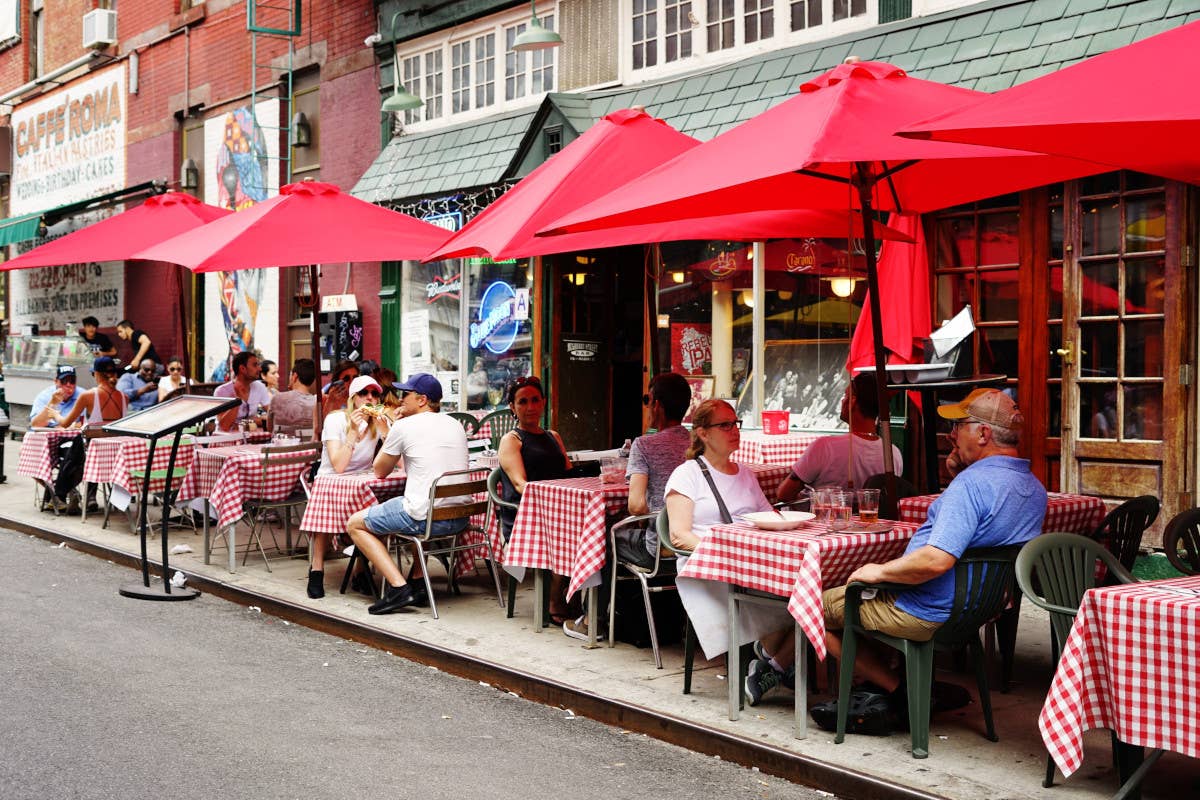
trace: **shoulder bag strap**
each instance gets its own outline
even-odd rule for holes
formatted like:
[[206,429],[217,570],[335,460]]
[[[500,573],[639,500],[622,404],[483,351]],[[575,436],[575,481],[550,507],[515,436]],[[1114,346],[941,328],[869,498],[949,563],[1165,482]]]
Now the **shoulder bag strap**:
[[723,523],[728,524],[732,523],[732,518],[723,499],[718,490],[706,464],[698,454],[695,459],[699,466],[712,491],[718,507],[721,517]]

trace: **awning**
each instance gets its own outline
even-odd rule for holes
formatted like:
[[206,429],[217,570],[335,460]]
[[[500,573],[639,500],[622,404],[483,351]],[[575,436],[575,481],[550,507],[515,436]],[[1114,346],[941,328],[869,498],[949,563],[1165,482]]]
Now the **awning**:
[[0,220],[0,247],[37,238],[45,226],[87,210],[102,208],[139,198],[144,195],[165,191],[166,185],[164,181],[149,181],[129,187],[39,212]]

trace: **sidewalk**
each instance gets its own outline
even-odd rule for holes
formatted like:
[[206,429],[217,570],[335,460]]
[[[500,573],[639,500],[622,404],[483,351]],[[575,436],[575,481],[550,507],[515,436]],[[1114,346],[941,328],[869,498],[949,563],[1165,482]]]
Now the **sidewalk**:
[[[185,572],[197,587],[340,635],[365,641],[468,677],[490,676],[489,683],[628,728],[680,742],[680,731],[693,749],[745,758],[729,741],[759,748],[762,770],[788,774],[845,796],[929,796],[970,800],[1045,798],[1085,800],[1109,797],[1117,790],[1106,731],[1089,732],[1084,766],[1065,783],[1059,774],[1052,790],[1040,787],[1046,758],[1035,723],[1052,674],[1049,658],[1049,626],[1045,616],[1026,602],[1020,623],[1014,688],[1010,694],[991,693],[1000,743],[985,740],[979,704],[933,718],[929,759],[915,760],[909,756],[907,732],[881,738],[850,736],[841,746],[811,723],[806,741],[792,737],[792,693],[783,690],[743,712],[738,722],[727,720],[724,660],[697,664],[692,695],[682,695],[682,648],[665,647],[663,671],[655,669],[651,651],[622,644],[590,650],[551,627],[538,634],[532,624],[532,580],[518,591],[515,618],[506,620],[485,569],[463,581],[461,597],[446,595],[444,575],[434,575],[441,619],[435,621],[427,611],[378,617],[366,614],[367,597],[337,593],[347,558],[326,564],[326,598],[313,601],[305,595],[307,564],[303,559],[274,558],[269,573],[257,553],[230,575],[223,548],[215,552],[212,565],[202,564],[203,535],[172,529],[169,543],[189,545],[195,552],[171,557],[172,568]],[[16,474],[19,442],[5,443],[5,484],[0,485],[0,526],[13,526],[51,538],[58,534],[119,563],[137,557],[139,546],[122,513],[115,511],[108,531],[101,530],[101,516],[61,517],[35,510],[33,481]],[[1167,753],[1144,784],[1146,800],[1195,794],[1200,784],[1200,767],[1191,759]],[[971,676],[942,670],[938,679],[960,683],[976,694]],[[826,697],[823,664],[816,672],[823,691],[809,703]],[[188,615],[188,602],[171,609],[183,623]],[[152,561],[162,547],[156,535],[149,544]],[[131,570],[130,583],[141,577]]]

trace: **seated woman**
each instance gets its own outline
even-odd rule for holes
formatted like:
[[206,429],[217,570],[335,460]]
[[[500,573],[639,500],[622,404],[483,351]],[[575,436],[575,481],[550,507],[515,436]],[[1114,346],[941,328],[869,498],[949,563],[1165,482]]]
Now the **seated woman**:
[[692,551],[713,526],[727,521],[721,507],[722,501],[730,519],[746,513],[771,510],[771,506],[763,492],[753,471],[730,460],[730,456],[740,445],[740,422],[733,408],[723,400],[712,399],[702,402],[693,415],[691,441],[684,463],[674,470],[667,482],[665,492],[672,544],[679,549]]
[[190,383],[184,372],[183,362],[179,356],[169,358],[166,364],[166,374],[158,380],[158,401],[162,402],[167,396],[176,391],[184,388]]
[[[369,470],[372,466],[378,444],[388,435],[390,420],[378,405],[382,391],[380,385],[370,376],[360,376],[353,379],[348,389],[349,396],[345,407],[326,416],[322,429],[323,453],[317,476]],[[331,534],[326,532],[313,533],[310,547],[311,561],[307,591],[309,598],[317,599],[324,596],[323,573],[325,554],[330,542]],[[355,578],[354,588],[372,593],[369,589],[359,585],[367,578],[364,572]]]
[[289,380],[288,389],[275,395],[268,410],[268,429],[274,432],[293,434],[300,430],[311,430],[315,432],[317,402],[315,386],[316,382],[316,373],[314,360],[302,357],[293,362]]
[[[517,420],[517,428],[502,437],[498,450],[501,470],[501,498],[518,503],[528,482],[565,477],[572,466],[560,436],[555,431],[543,429],[541,423],[545,408],[545,395],[540,380],[535,377],[524,377],[514,381],[508,388],[507,401]],[[561,576],[552,575],[550,592],[550,608],[552,621],[556,626],[573,617],[565,599],[566,580]],[[502,534],[507,542],[516,516],[514,510],[501,507],[499,513]]]
[[78,419],[82,425],[96,425],[114,421],[123,417],[126,411],[127,400],[124,394],[116,388],[118,374],[115,362],[109,357],[104,356],[94,359],[92,373],[96,381],[96,386],[81,393],[74,407],[60,423],[60,427],[66,428],[72,426]]

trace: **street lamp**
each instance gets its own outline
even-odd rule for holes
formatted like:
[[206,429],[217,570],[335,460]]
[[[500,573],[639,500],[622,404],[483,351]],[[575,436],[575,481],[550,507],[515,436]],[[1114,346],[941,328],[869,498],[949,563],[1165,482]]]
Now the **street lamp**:
[[236,211],[236,191],[238,184],[238,175],[237,170],[233,163],[229,163],[223,169],[221,173],[221,178],[222,184],[226,190],[229,200],[230,209]]
[[527,28],[515,38],[512,49],[517,52],[526,52],[554,48],[563,44],[563,40],[557,32],[545,28],[537,18],[535,0],[531,0],[531,6],[532,18]]
[[398,59],[395,52],[396,32],[396,21],[404,11],[398,11],[393,15],[390,26],[393,67],[393,94],[383,101],[382,108],[383,113],[414,110],[423,106],[423,102],[421,98],[405,89],[400,83],[399,76]]

